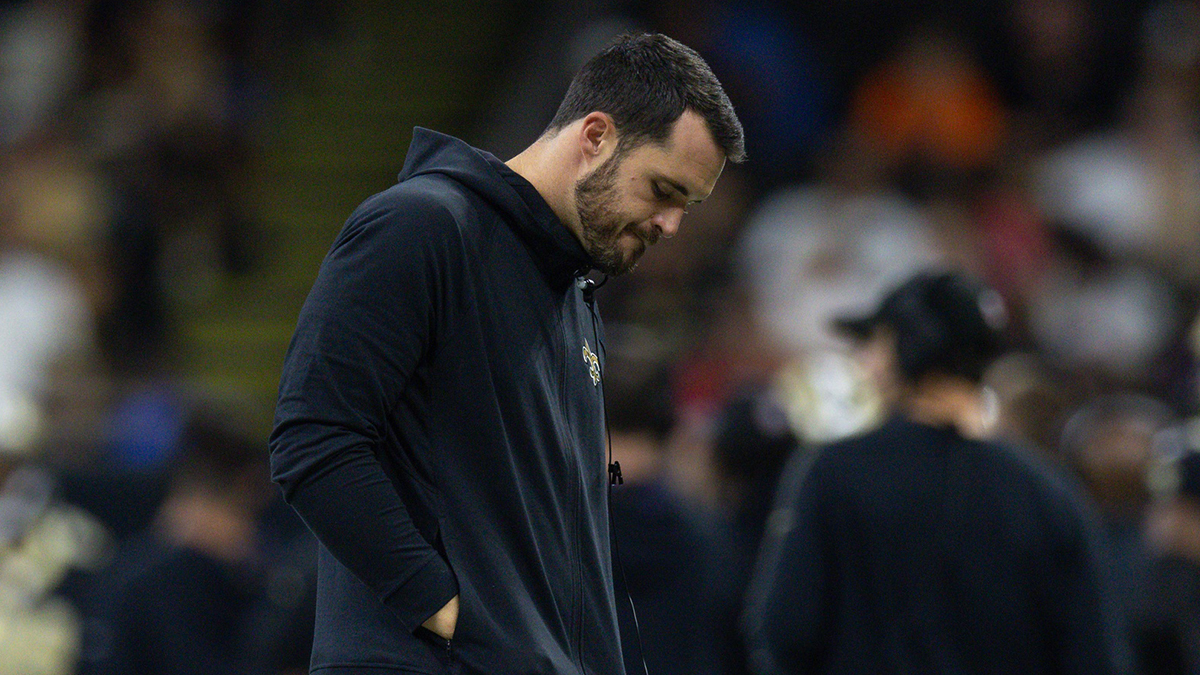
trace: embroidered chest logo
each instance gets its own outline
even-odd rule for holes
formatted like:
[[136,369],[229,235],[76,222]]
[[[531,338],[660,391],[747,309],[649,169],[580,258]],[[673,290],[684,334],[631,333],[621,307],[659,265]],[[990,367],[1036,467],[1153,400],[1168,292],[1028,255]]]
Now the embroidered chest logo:
[[582,350],[583,360],[588,369],[591,378],[593,382],[594,386],[598,386],[601,376],[600,365],[599,360],[596,354],[592,352],[586,340],[585,339]]

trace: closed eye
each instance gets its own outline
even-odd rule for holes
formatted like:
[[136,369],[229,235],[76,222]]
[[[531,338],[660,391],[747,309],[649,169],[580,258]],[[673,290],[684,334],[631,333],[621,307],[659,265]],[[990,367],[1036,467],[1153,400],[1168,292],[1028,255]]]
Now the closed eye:
[[686,198],[686,194],[681,187],[672,183],[668,183],[669,187],[665,187],[658,181],[651,181],[652,194],[657,201],[668,201],[673,202],[684,208],[686,214],[686,207],[695,202],[689,202]]

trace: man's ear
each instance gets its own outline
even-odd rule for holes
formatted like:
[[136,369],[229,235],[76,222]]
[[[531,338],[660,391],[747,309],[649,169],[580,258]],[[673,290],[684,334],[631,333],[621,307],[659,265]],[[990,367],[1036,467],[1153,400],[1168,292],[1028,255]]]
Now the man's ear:
[[578,138],[581,152],[585,164],[590,165],[604,160],[615,150],[617,142],[617,130],[612,118],[606,113],[596,111],[590,113],[583,118]]

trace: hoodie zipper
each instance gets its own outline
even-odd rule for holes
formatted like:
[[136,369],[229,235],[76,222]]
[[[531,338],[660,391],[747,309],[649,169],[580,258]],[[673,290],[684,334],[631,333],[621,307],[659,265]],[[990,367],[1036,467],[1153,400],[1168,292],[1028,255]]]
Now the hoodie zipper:
[[422,626],[419,630],[421,638],[430,643],[431,646],[437,647],[443,650],[445,662],[447,666],[452,665],[454,655],[452,638],[446,638]]
[[[580,674],[584,672],[582,648],[583,632],[583,603],[584,599],[582,561],[582,524],[585,487],[579,438],[573,426],[569,423],[570,417],[567,405],[570,388],[569,366],[576,351],[567,347],[568,368],[564,368],[562,379],[564,416],[570,441],[569,446],[574,449],[574,477],[576,481],[572,516],[573,534],[573,547],[572,602],[573,614],[571,618],[572,644],[574,651],[574,662],[578,665]],[[560,325],[564,332],[563,341],[566,346],[567,334],[564,318]]]
[[[568,433],[571,441],[570,446],[575,449],[575,478],[577,482],[574,498],[573,525],[574,542],[573,549],[574,559],[572,580],[573,590],[572,644],[575,654],[574,661],[581,673],[585,673],[583,647],[585,596],[583,581],[583,553],[582,534],[587,482],[584,471],[585,465],[584,449],[576,429],[568,423]],[[564,347],[568,344],[568,334],[578,340],[585,337],[582,324],[586,320],[576,312],[569,312],[559,321]],[[568,360],[561,379],[565,420],[571,420],[566,405],[570,399],[567,395],[570,390],[570,372],[572,356],[578,353],[580,346],[567,347]],[[585,289],[584,300],[592,327],[593,338],[597,344],[590,346],[598,356],[602,347],[598,344],[597,316],[590,293]],[[598,387],[599,383],[589,381],[588,384]],[[568,319],[575,325],[568,327]]]
[[[588,311],[586,316],[590,323],[595,356],[602,364],[604,351],[599,336],[599,317],[595,305],[594,290],[607,281],[606,277],[600,284],[588,283],[583,290],[583,299]],[[578,619],[578,640],[577,645],[580,673],[586,673],[583,655],[583,613],[584,595],[582,581],[583,574],[582,543],[577,539],[580,585],[580,611]],[[598,369],[599,380],[592,382],[598,393],[597,403],[600,407],[599,419],[604,420],[605,412],[603,408],[603,371]],[[586,477],[583,470],[583,462],[581,458],[579,470],[580,490],[579,496],[581,504],[586,494]],[[577,520],[577,530],[580,526],[581,518]],[[606,475],[606,480],[612,480],[611,476]],[[608,506],[605,499],[604,508]],[[613,471],[610,466],[607,471]]]

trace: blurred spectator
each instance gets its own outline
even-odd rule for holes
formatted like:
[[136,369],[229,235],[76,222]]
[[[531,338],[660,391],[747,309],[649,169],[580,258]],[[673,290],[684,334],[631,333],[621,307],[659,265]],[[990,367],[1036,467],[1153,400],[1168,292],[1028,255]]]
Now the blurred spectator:
[[1192,254],[1200,245],[1200,121],[1195,114],[1200,98],[1200,10],[1193,3],[1165,2],[1156,7],[1142,24],[1142,71],[1126,100],[1123,117],[1115,128],[1101,130],[1075,142],[1054,148],[1041,162],[1036,192],[1043,209],[1051,217],[1095,241],[1110,256],[1127,262],[1151,264],[1177,282],[1193,284],[1200,280],[1200,264]]
[[879,392],[874,389],[875,384],[851,355],[835,350],[819,350],[793,360],[780,369],[774,381],[776,396],[787,415],[791,428],[802,441],[811,444],[824,444],[859,433],[879,422],[883,411]]
[[[0,246],[8,252],[14,238],[26,253],[32,248],[43,258],[39,266],[5,253],[9,290],[18,277],[26,281],[26,300],[1,304],[16,311],[32,305],[44,308],[21,329],[30,334],[53,329],[85,345],[96,332],[110,364],[136,371],[161,364],[169,334],[171,307],[192,306],[211,297],[222,274],[245,271],[252,263],[256,235],[244,203],[248,130],[261,106],[262,90],[244,67],[248,7],[177,0],[140,0],[136,2],[27,0],[0,4],[0,211]],[[31,372],[43,367],[44,355],[62,350],[62,335],[47,335],[39,353],[22,359],[23,341],[14,341],[13,357]]]
[[83,8],[87,0],[71,0],[64,2],[49,0],[31,0],[0,5],[0,146],[26,141],[40,132],[71,98],[82,74],[83,60],[81,45]]
[[92,592],[91,617],[81,673],[230,673],[250,673],[261,662],[263,637],[254,633],[264,599],[261,572],[256,562],[256,519],[272,493],[267,477],[266,457],[258,441],[242,434],[231,417],[202,409],[191,418],[181,438],[169,490],[152,528],[126,544]]
[[1200,249],[1200,119],[1196,112],[1200,105],[1200,4],[1181,0],[1166,0],[1153,6],[1142,23],[1143,59],[1143,84],[1135,94],[1138,98],[1135,129],[1154,165],[1158,209],[1157,218],[1146,225],[1153,230],[1154,247],[1148,254],[1169,277],[1180,283],[1194,286],[1200,282],[1200,264],[1193,252]]
[[765,333],[746,298],[745,290],[740,285],[730,285],[710,296],[701,325],[692,345],[679,353],[672,377],[677,423],[668,446],[668,469],[672,484],[689,499],[721,509],[726,508],[725,484],[715,446],[725,406],[743,390],[767,387],[786,356],[777,343]]
[[1063,451],[1108,520],[1114,526],[1134,532],[1140,527],[1140,521],[1150,495],[1144,479],[1151,465],[1154,437],[1172,422],[1173,415],[1162,403],[1139,394],[1114,394],[1093,399],[1074,413],[1065,426],[1062,439]]
[[858,84],[847,119],[851,133],[863,139],[881,158],[886,175],[912,195],[920,197],[948,195],[968,188],[997,161],[1006,131],[1006,112],[997,91],[959,36],[943,27],[922,24],[905,36],[897,51],[871,72]]
[[1015,110],[1014,132],[1038,146],[1060,143],[1109,122],[1118,103],[1135,70],[1131,40],[1137,14],[1144,2],[1118,2],[1087,0],[1006,0],[1000,4],[1002,12],[997,25],[985,26],[979,41],[992,46],[991,61]]
[[173,456],[180,448],[180,442],[188,414],[187,397],[177,389],[179,385],[152,380],[135,383],[129,392],[113,403],[110,419],[111,426],[102,460],[108,469],[120,474],[164,474]]
[[89,252],[104,218],[103,198],[96,178],[71,148],[59,139],[48,139],[45,143],[6,155],[0,146],[0,163],[5,169],[0,175],[0,342],[6,347],[0,354],[0,385],[44,396],[53,383],[55,371],[71,360],[80,361],[93,346],[93,315],[104,293],[96,274],[97,259]]
[[827,155],[820,183],[782,189],[765,197],[751,216],[735,257],[738,272],[751,292],[751,306],[770,336],[798,355],[818,347],[838,347],[838,342],[828,330],[829,320],[845,306],[865,305],[885,288],[943,257],[934,228],[909,200],[883,187],[877,162],[869,149],[849,137]]
[[83,623],[79,609],[90,576],[106,563],[111,541],[107,530],[86,512],[61,500],[53,474],[32,455],[42,429],[38,409],[33,400],[10,389],[0,391],[0,672],[4,675],[64,675],[71,674],[81,646]]
[[1061,443],[1063,429],[1069,414],[1076,409],[1084,384],[1073,380],[1068,373],[1052,368],[1037,355],[1025,352],[1014,352],[999,358],[985,373],[985,385],[996,394],[999,411],[996,433],[998,437],[1035,451],[1051,465],[1066,470],[1069,460],[1063,457]]
[[1143,652],[1148,662],[1145,671],[1148,675],[1172,673],[1200,674],[1200,422],[1192,420],[1161,433],[1156,440],[1156,457],[1148,477],[1153,497],[1146,519],[1146,539],[1155,557],[1155,584],[1142,606],[1149,611],[1143,626]]
[[731,556],[722,574],[727,596],[735,600],[723,615],[721,624],[726,627],[719,636],[728,654],[724,673],[728,675],[747,673],[747,653],[741,634],[732,628],[740,621],[741,607],[781,472],[788,459],[800,451],[800,442],[789,423],[788,417],[772,389],[757,387],[745,389],[731,397],[717,420],[713,450],[719,488],[719,506],[730,522]]
[[1100,539],[1078,496],[1023,454],[989,439],[995,412],[980,384],[985,367],[1002,351],[1004,318],[999,296],[968,277],[951,273],[917,275],[890,293],[872,314],[839,321],[838,326],[861,341],[864,366],[876,379],[892,416],[876,431],[833,444],[794,464],[771,519],[750,594],[745,625],[754,673],[920,672],[925,673],[1125,673],[1127,665],[1104,581]]
[[0,352],[0,387],[43,395],[51,379],[52,369],[69,356],[80,353],[88,343],[90,329],[88,308],[80,288],[68,269],[34,251],[6,248],[0,240],[0,343],[5,346]]
[[1049,226],[1031,193],[1029,173],[1029,154],[1035,149],[1024,145],[1018,139],[1010,139],[992,180],[986,183],[969,208],[970,227],[978,237],[978,247],[974,252],[978,259],[977,270],[1005,299],[1011,310],[1011,331],[1023,340],[1028,334],[1028,304],[1040,291],[1045,275],[1051,270],[1055,251]]
[[[609,327],[606,347],[605,396],[613,458],[620,463],[625,483],[612,489],[611,502],[617,568],[615,574],[626,673],[643,673],[642,658],[651,674],[681,674],[720,673],[722,640],[716,639],[727,617],[720,610],[736,603],[722,593],[726,547],[714,523],[676,494],[668,482],[664,459],[666,440],[674,424],[668,371],[662,358],[660,341],[630,325]],[[636,626],[621,595],[626,589],[636,609]]]
[[111,191],[112,216],[108,225],[107,253],[113,269],[112,305],[100,323],[108,356],[117,368],[140,373],[161,365],[172,330],[172,306],[192,307],[211,297],[222,275],[245,270],[251,263],[255,233],[244,204],[243,172],[247,157],[247,129],[253,115],[253,97],[235,89],[234,70],[238,65],[216,37],[219,6],[208,7],[183,0],[145,0],[134,3],[98,3],[92,8],[90,77],[79,107],[87,122],[81,142],[97,159]]
[[1056,365],[1094,378],[1134,387],[1149,385],[1153,372],[1151,368],[1163,355],[1179,332],[1182,318],[1175,289],[1163,278],[1144,266],[1116,261],[1090,238],[1069,227],[1053,230],[1055,255],[1051,267],[1044,275],[1027,308],[1032,338],[1039,349]]
[[732,519],[739,570],[748,573],[762,534],[762,530],[772,503],[777,481],[785,463],[801,446],[784,410],[770,390],[748,389],[730,398],[718,420],[714,452],[721,485],[721,504]]
[[1170,664],[1180,662],[1179,644],[1170,636],[1175,627],[1163,613],[1164,568],[1147,539],[1146,518],[1152,494],[1146,479],[1154,465],[1156,439],[1175,421],[1171,412],[1158,401],[1137,394],[1120,394],[1101,397],[1089,402],[1072,416],[1064,429],[1063,441],[1064,452],[1099,507],[1111,544],[1110,568],[1122,621],[1127,627],[1140,670],[1148,674],[1183,672]]

